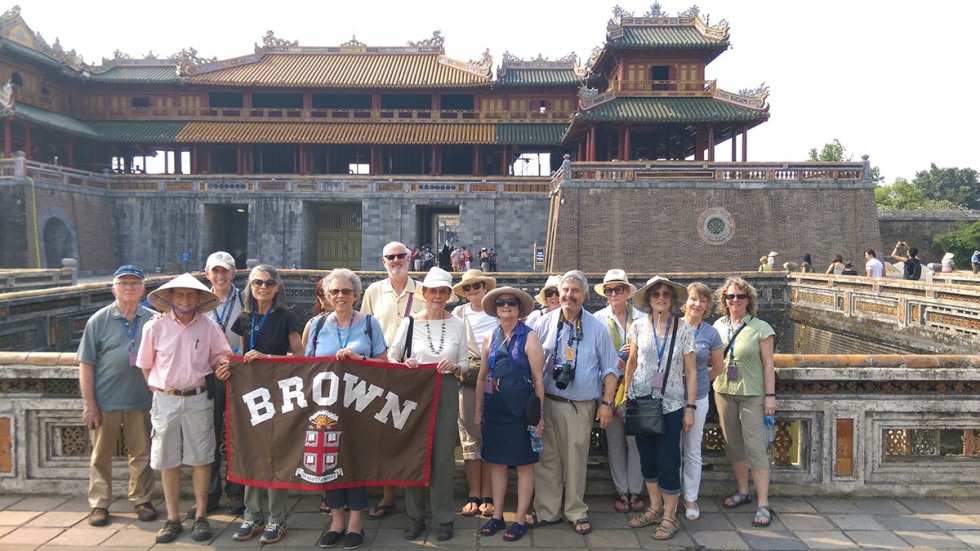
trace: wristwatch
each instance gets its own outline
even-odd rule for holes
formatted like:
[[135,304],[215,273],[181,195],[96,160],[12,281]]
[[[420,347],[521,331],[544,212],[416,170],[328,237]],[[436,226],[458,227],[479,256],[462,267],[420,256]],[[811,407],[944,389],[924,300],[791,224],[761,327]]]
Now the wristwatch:
[[614,409],[615,407],[613,403],[611,402],[606,400],[602,400],[600,405],[604,405]]
[[697,408],[696,404],[686,404],[686,408],[696,410]]

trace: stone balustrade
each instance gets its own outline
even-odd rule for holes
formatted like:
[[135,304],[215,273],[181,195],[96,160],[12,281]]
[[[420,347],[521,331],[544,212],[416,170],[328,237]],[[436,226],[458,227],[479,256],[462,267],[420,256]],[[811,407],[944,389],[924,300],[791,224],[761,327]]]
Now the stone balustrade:
[[[814,495],[847,492],[864,495],[913,495],[980,496],[980,356],[824,355],[777,354],[777,438],[773,448],[773,493],[777,495]],[[77,368],[73,353],[0,352],[0,487],[0,493],[83,493],[87,484],[89,440],[82,421]],[[716,495],[731,490],[732,476],[724,455],[724,442],[715,419],[711,415],[705,429],[703,493]],[[612,493],[608,470],[601,450],[602,438],[597,431],[589,469],[589,494]],[[120,494],[126,481],[126,463],[121,456],[113,468]]]

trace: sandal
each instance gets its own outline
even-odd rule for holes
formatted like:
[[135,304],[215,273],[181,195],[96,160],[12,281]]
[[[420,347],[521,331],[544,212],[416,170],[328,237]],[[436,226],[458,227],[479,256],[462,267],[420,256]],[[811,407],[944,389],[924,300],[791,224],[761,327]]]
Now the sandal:
[[478,497],[470,497],[468,498],[466,503],[461,510],[460,514],[467,517],[475,516],[481,512],[480,509],[481,501]]
[[749,504],[753,501],[749,494],[737,491],[737,492],[723,502],[723,507],[731,509],[736,508],[742,505]]
[[615,510],[620,513],[625,513],[630,511],[630,498],[625,494],[620,494],[614,504]]
[[699,507],[696,501],[692,501],[690,502],[685,500],[685,515],[687,519],[692,521],[698,519],[700,515]]
[[[651,508],[641,514],[631,518],[628,522],[629,528],[643,528],[652,525],[659,525],[663,521],[661,514],[655,511]],[[648,515],[648,513],[654,516]]]
[[495,511],[494,506],[493,499],[490,497],[485,497],[482,499],[482,503],[479,508],[481,514],[485,517],[492,517]]
[[642,511],[647,507],[639,494],[630,494],[629,499],[629,504],[631,512],[638,512]]
[[379,520],[384,518],[395,511],[395,504],[385,505],[378,504],[373,508],[364,513],[364,516],[372,520]]
[[590,522],[588,518],[581,518],[574,521],[573,526],[576,533],[583,536],[590,534],[592,532],[592,528]]
[[509,529],[504,533],[503,538],[504,541],[515,542],[521,539],[525,535],[527,531],[527,526],[515,522],[511,524]]
[[507,523],[502,519],[490,518],[483,526],[480,530],[481,536],[492,536],[497,533],[497,531],[505,528]]
[[771,523],[772,511],[769,505],[763,505],[758,507],[754,519],[753,517],[752,525],[758,527],[768,527]]
[[549,521],[539,519],[536,512],[526,514],[525,525],[528,530],[536,528],[560,524],[563,521],[560,517],[557,519]]
[[664,517],[662,523],[657,527],[652,535],[653,539],[658,540],[668,540],[674,537],[678,529],[677,522],[673,519]]

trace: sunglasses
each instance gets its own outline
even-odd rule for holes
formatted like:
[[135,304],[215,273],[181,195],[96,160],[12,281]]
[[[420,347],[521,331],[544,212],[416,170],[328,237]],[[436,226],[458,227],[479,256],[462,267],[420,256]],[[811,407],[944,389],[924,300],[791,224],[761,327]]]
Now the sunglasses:
[[664,297],[664,298],[673,296],[671,295],[673,294],[669,291],[651,291],[648,293],[648,297],[653,297],[655,298]]
[[278,285],[277,281],[273,279],[264,280],[260,279],[255,279],[250,281],[250,284],[254,287],[262,287],[260,286],[271,287]]
[[627,287],[623,285],[619,285],[615,287],[604,287],[603,291],[605,296],[620,295],[626,293]]
[[508,298],[497,298],[494,303],[497,308],[505,306],[515,307],[519,306],[520,302],[518,298],[512,297]]
[[559,292],[553,289],[549,289],[544,292],[544,296],[547,298],[551,298],[557,296],[558,296]]
[[353,294],[353,289],[346,288],[344,289],[329,289],[328,292],[331,296],[336,297],[340,295],[349,296]]
[[739,300],[743,300],[747,299],[750,295],[743,293],[739,293],[741,294],[727,294],[723,296],[728,300],[733,300],[737,299]]
[[388,261],[392,261],[396,259],[403,259],[408,256],[408,253],[399,253],[397,254],[392,254],[384,255],[384,258],[388,260]]
[[482,288],[483,286],[483,282],[474,282],[476,283],[463,285],[462,288],[463,292],[468,292],[472,290],[478,290]]

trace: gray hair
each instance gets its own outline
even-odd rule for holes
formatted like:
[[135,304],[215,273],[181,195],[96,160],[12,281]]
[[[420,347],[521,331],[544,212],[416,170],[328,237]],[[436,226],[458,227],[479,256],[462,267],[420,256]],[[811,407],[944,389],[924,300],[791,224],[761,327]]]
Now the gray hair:
[[587,292],[589,287],[587,278],[584,273],[578,270],[571,270],[562,275],[559,284],[560,287],[566,280],[573,280],[577,282],[580,286],[582,290]]
[[347,281],[352,285],[355,298],[361,295],[363,288],[361,281],[358,275],[350,269],[344,268],[338,268],[331,271],[328,275],[323,278],[322,285],[324,296],[328,296],[329,285],[336,279],[342,279]]

